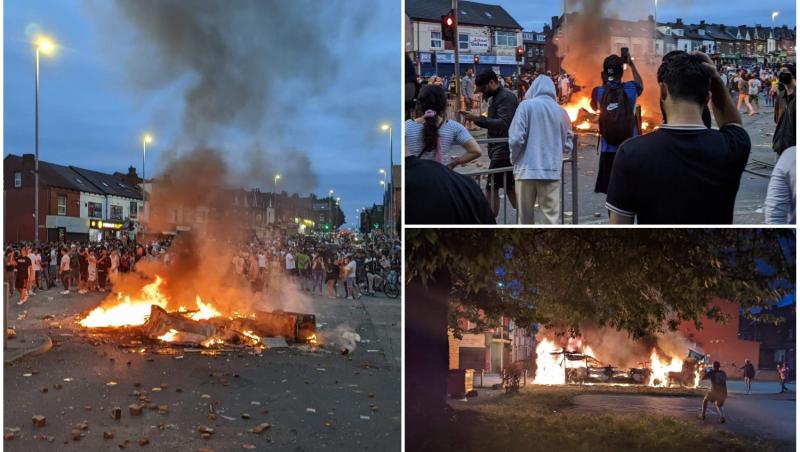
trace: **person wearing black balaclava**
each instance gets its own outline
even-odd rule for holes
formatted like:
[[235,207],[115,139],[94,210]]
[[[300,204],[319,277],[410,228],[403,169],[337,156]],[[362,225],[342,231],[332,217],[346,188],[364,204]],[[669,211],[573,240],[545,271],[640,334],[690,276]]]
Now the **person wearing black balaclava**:
[[775,108],[775,116],[776,128],[773,137],[773,149],[779,156],[786,149],[796,144],[796,129],[795,80],[795,68],[793,64],[787,63],[782,65],[778,73],[778,79],[779,83],[777,101]]

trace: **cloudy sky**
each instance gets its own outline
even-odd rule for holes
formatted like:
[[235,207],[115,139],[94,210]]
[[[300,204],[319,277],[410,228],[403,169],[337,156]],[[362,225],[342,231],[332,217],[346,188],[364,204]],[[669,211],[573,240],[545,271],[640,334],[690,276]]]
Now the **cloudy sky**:
[[[166,161],[199,146],[209,146],[223,153],[242,187],[271,189],[271,173],[286,173],[281,188],[324,196],[333,188],[351,225],[356,221],[355,209],[382,202],[379,169],[389,166],[389,137],[379,126],[388,122],[394,125],[394,163],[400,162],[400,1],[357,0],[326,2],[273,2],[240,0],[248,11],[235,11],[226,2],[63,0],[29,0],[4,3],[4,154],[34,152],[34,55],[31,36],[38,30],[53,36],[59,44],[58,53],[41,61],[40,156],[43,160],[107,172],[126,171],[131,164],[141,171],[141,134],[147,129],[156,139],[148,148],[147,175],[156,174]],[[186,15],[190,2],[192,18]]]
[[[658,21],[673,21],[678,17],[689,23],[697,23],[702,20],[733,25],[753,25],[760,24],[767,26],[771,21],[771,15],[774,10],[780,12],[775,22],[776,26],[787,25],[791,28],[795,26],[795,0],[771,0],[767,2],[752,1],[694,0],[658,0]],[[564,2],[557,0],[542,1],[518,0],[486,0],[485,3],[501,4],[526,30],[541,30],[545,23],[550,23],[550,18],[561,14]],[[655,0],[611,0],[612,8],[625,18],[644,18],[655,12]],[[569,4],[576,4],[572,0]]]

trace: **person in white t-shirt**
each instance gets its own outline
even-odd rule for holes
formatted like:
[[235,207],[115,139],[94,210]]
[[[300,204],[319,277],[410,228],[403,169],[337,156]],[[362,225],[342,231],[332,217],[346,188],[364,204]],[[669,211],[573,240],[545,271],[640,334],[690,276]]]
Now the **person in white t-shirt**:
[[346,281],[347,299],[360,299],[361,295],[357,285],[356,274],[357,269],[357,265],[356,261],[352,256],[348,256],[347,259],[346,269],[347,277]]
[[70,266],[70,257],[66,250],[67,249],[61,249],[60,252],[61,254],[60,269],[59,273],[62,283],[64,289],[60,294],[70,294],[70,284],[72,276],[72,272]]
[[29,287],[28,294],[31,296],[35,295],[34,289],[39,290],[41,289],[41,275],[42,271],[41,266],[41,257],[38,248],[29,253],[28,257],[30,258],[32,265],[34,274],[34,278],[29,281]]
[[297,270],[296,269],[296,264],[294,256],[291,251],[286,251],[285,260],[285,265],[287,274],[290,281],[294,282]]

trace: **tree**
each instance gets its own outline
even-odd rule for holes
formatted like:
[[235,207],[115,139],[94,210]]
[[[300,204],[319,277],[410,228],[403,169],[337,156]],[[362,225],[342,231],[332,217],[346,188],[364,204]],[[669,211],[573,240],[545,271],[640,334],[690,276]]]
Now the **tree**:
[[[433,419],[444,410],[447,361],[446,351],[448,327],[459,333],[456,318],[461,317],[493,321],[502,316],[510,317],[519,325],[537,323],[545,327],[557,325],[578,333],[580,325],[588,321],[628,332],[636,338],[676,328],[681,321],[691,321],[700,329],[704,317],[719,321],[728,320],[708,303],[714,296],[737,302],[743,308],[769,306],[785,294],[794,290],[794,229],[406,229],[406,273],[408,285],[406,304],[406,376],[407,438],[411,447],[437,424]],[[448,303],[452,315],[447,319]],[[444,357],[436,356],[443,348]]]

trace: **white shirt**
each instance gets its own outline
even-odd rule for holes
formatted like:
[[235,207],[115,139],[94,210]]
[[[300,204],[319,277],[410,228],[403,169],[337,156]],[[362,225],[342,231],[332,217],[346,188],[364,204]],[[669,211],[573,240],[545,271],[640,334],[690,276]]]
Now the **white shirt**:
[[34,272],[35,271],[41,271],[41,258],[39,254],[37,253],[33,253],[29,255],[29,256],[32,262]]
[[258,264],[259,268],[265,268],[266,266],[266,257],[263,253],[259,253],[257,257],[258,259]]
[[69,254],[64,254],[61,258],[61,260],[60,271],[70,271],[70,261]]
[[348,279],[352,278],[355,279],[356,277],[356,272],[357,264],[355,260],[353,259],[346,265],[347,271],[348,269],[347,277]]
[[295,261],[294,257],[291,253],[287,253],[285,257],[286,270],[290,270],[295,269]]

